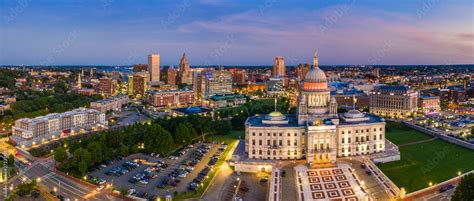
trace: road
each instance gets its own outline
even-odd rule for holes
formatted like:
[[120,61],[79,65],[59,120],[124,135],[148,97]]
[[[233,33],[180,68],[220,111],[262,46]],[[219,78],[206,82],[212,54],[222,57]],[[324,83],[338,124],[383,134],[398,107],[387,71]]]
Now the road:
[[20,184],[23,182],[28,182],[35,178],[38,182],[39,180],[38,185],[44,189],[48,189],[48,193],[52,191],[63,196],[72,200],[120,200],[106,193],[97,191],[93,188],[85,185],[63,176],[55,173],[53,169],[54,165],[52,160],[38,160],[31,165],[33,166],[27,167],[21,175],[10,180],[9,184],[11,188]]

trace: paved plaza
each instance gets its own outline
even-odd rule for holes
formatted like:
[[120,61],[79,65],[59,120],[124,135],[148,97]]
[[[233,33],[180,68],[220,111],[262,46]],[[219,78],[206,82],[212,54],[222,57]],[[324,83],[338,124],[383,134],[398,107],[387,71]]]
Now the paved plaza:
[[302,165],[294,167],[297,176],[296,181],[298,192],[299,200],[338,200],[349,201],[364,200],[366,194],[362,189],[360,184],[352,173],[349,165],[345,164],[338,164],[338,166],[332,168],[310,169],[306,166]]

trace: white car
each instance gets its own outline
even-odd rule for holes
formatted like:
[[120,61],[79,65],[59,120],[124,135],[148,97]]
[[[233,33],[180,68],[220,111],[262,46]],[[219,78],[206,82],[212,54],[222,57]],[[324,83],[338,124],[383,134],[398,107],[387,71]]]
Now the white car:
[[105,186],[101,185],[97,187],[97,191],[99,191],[103,189],[104,187]]
[[136,192],[136,189],[129,189],[128,191],[128,195],[132,195],[136,194],[137,190]]

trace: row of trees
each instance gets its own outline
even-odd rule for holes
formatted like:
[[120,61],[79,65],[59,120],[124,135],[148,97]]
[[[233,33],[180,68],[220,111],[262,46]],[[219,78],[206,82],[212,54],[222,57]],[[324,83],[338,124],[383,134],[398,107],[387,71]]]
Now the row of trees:
[[62,170],[77,176],[82,176],[91,168],[119,156],[127,156],[138,152],[149,153],[158,153],[163,155],[167,155],[182,146],[190,143],[194,140],[208,134],[224,134],[223,132],[229,131],[231,126],[229,121],[212,121],[210,117],[194,116],[182,117],[168,119],[162,119],[146,124],[136,124],[125,127],[118,131],[105,131],[99,134],[90,136],[82,140],[71,142],[65,142],[63,146],[58,147],[54,152],[55,160],[60,163],[58,167]]

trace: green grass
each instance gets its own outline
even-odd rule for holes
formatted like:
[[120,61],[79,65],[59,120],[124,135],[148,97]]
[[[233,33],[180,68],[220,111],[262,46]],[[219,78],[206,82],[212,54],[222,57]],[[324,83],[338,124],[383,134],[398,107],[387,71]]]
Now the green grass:
[[464,173],[474,169],[474,151],[469,150],[441,140],[435,140],[419,144],[400,147],[401,156],[401,160],[382,164],[378,167],[399,187],[404,187],[407,192],[413,192],[428,187],[430,181],[434,184],[439,183],[449,179],[455,177],[459,171]]
[[223,142],[227,144],[231,143],[231,142],[236,140],[243,139],[245,138],[243,130],[231,130],[229,134],[225,135],[214,135],[207,137],[207,140],[210,141],[218,141]]
[[401,123],[395,122],[388,122],[386,126],[386,138],[393,143],[397,145],[424,140],[429,139],[432,137],[428,135],[415,130]]

